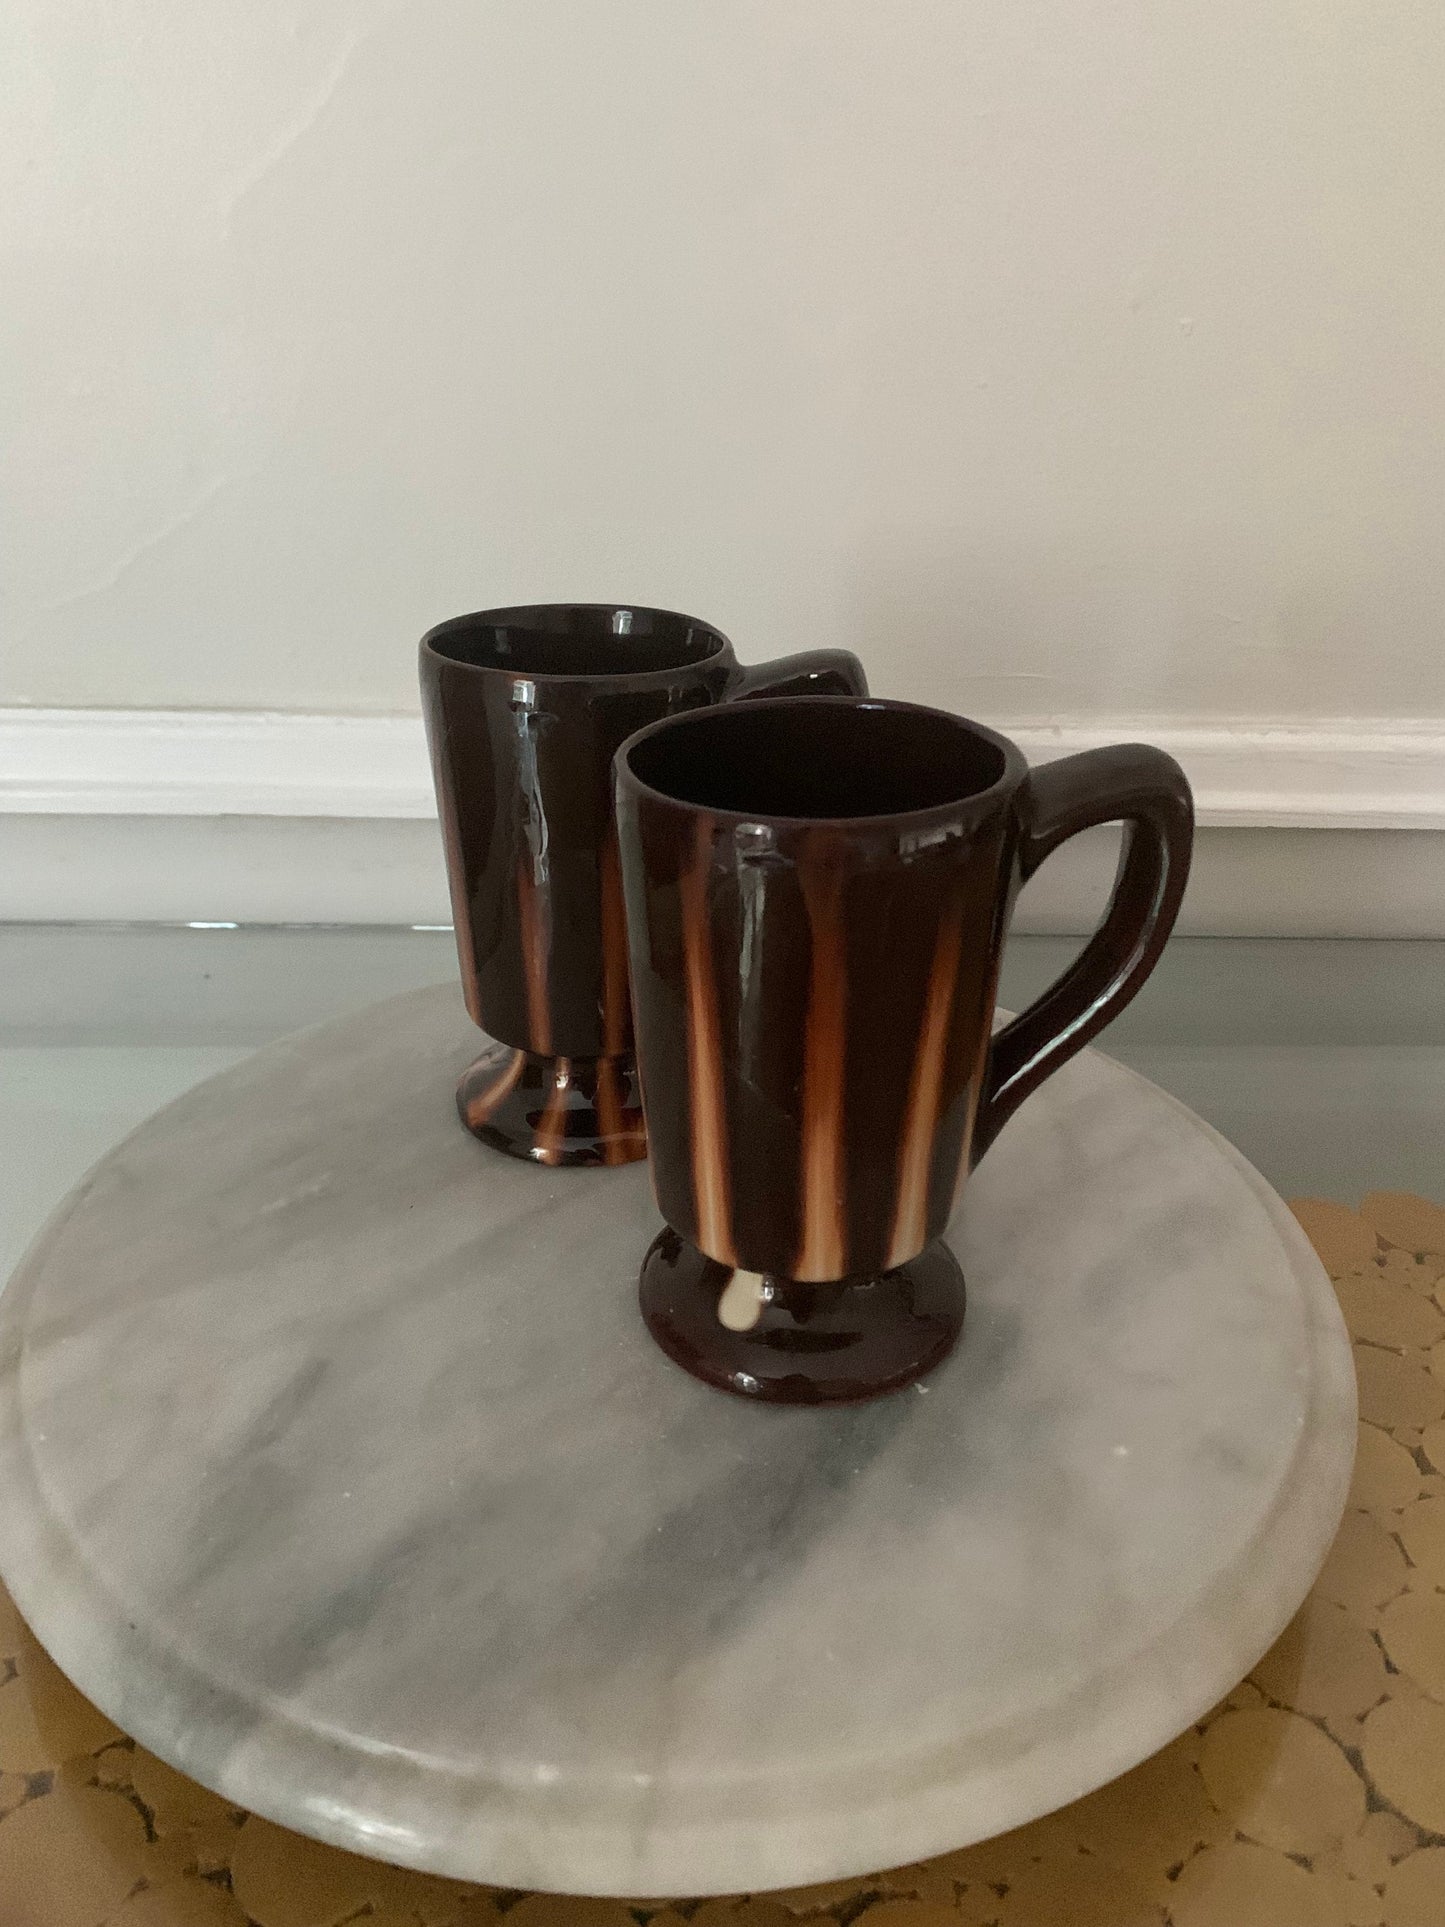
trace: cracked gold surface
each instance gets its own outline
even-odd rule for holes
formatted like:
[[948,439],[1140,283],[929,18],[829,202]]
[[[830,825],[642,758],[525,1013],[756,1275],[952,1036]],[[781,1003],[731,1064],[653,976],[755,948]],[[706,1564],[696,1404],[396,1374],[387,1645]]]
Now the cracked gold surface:
[[1445,1210],[1407,1193],[1370,1193],[1357,1213],[1330,1201],[1302,1200],[1294,1208],[1334,1280],[1354,1340],[1362,1385],[1360,1451],[1342,1532],[1307,1602],[1270,1653],[1202,1722],[1118,1781],[1016,1832],[924,1863],[814,1888],[751,1898],[587,1900],[477,1888],[404,1872],[320,1845],[233,1808],[133,1744],[87,1703],[44,1655],[0,1589],[0,1927],[523,1927],[785,1927],[808,1920],[854,1927],[1394,1927],[1445,1927],[1445,1316]]

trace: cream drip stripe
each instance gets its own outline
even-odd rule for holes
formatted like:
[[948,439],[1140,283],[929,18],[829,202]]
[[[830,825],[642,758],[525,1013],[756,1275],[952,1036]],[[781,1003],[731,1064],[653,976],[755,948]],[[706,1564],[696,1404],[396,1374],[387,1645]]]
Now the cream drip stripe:
[[957,981],[961,947],[962,899],[956,890],[946,906],[938,931],[914,1059],[901,1139],[897,1206],[888,1258],[890,1268],[916,1257],[927,1245],[928,1202],[940,1108],[948,1035]]
[[810,850],[800,859],[798,873],[810,926],[811,950],[802,1093],[802,1230],[794,1276],[801,1281],[827,1281],[844,1276],[848,1270],[844,1141],[844,1108],[847,1049],[846,999],[847,981],[841,912],[842,875],[835,867],[819,865]]
[[678,882],[687,1005],[688,1072],[694,1199],[697,1218],[697,1244],[704,1254],[726,1265],[736,1264],[731,1215],[727,1128],[723,1095],[721,1043],[716,986],[712,969],[708,904],[708,880],[712,856],[713,823],[708,816],[698,818],[693,853],[684,863]]

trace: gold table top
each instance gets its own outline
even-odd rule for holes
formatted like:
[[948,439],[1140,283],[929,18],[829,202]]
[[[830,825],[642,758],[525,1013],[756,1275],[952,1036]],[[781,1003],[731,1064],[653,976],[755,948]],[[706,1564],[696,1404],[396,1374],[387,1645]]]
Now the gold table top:
[[1118,1781],[1024,1829],[928,1862],[821,1887],[768,1896],[654,1902],[587,1900],[467,1887],[359,1859],[235,1810],[135,1746],[76,1692],[46,1657],[0,1590],[0,1927],[476,1927],[503,1919],[512,1927],[785,1927],[807,1920],[878,1927],[1445,1927],[1445,1210],[1407,1193],[1371,1193],[1356,1212],[1322,1199],[1293,1206],[1334,1281],[1355,1343],[1361,1417],[1354,1483],[1338,1540],[1305,1605],[1275,1647],[1205,1720]]

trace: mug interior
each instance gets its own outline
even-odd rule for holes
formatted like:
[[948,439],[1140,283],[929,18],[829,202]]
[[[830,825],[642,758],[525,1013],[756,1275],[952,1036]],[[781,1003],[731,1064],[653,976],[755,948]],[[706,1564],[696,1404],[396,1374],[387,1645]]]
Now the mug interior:
[[709,660],[726,646],[722,634],[688,616],[660,610],[622,606],[555,604],[484,611],[447,622],[428,636],[427,645],[434,653],[453,662],[528,676],[600,676],[685,668]]
[[958,717],[923,707],[877,703],[867,699],[810,697],[797,700],[746,702],[690,713],[648,730],[624,752],[629,770],[643,784],[682,804],[746,816],[809,819],[846,819],[897,815],[960,803],[993,787],[1007,773],[1008,757],[1002,742]]

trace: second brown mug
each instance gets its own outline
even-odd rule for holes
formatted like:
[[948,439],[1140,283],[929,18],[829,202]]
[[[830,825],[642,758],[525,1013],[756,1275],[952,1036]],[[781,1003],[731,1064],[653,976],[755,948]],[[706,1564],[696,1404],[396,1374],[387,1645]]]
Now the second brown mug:
[[646,1155],[632,1049],[622,901],[613,820],[612,759],[621,742],[639,727],[672,714],[755,694],[867,691],[858,658],[841,649],[820,649],[745,668],[720,630],[682,614],[625,604],[543,604],[486,610],[443,622],[419,645],[422,697],[439,805],[464,993],[471,1018],[496,1041],[464,1073],[456,1094],[462,1122],[481,1139],[511,1154],[550,1165],[621,1164]]
[[[746,1396],[807,1403],[861,1399],[909,1383],[947,1355],[963,1324],[964,1279],[942,1236],[966,1177],[1022,1100],[1120,1012],[1151,972],[1171,931],[1185,887],[1193,838],[1191,792],[1176,761],[1140,744],[1093,750],[1031,770],[1014,744],[976,723],[913,704],[822,697],[814,702],[769,701],[664,721],[633,736],[617,756],[618,815],[640,1070],[656,1196],[667,1225],[642,1265],[641,1308],[655,1340],[696,1376]],[[1121,866],[1105,919],[1072,967],[1027,1011],[991,1035],[1000,961],[1015,895],[1048,855],[1080,830],[1118,820],[1126,828]]]

